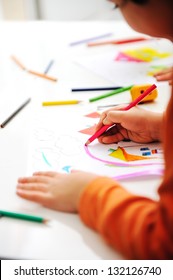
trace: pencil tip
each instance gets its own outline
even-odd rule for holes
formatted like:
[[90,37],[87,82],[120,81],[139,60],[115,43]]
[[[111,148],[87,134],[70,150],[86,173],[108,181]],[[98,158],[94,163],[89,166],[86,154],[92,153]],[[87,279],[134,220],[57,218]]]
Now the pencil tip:
[[90,141],[88,140],[85,144],[85,146],[89,146],[87,145],[90,144]]

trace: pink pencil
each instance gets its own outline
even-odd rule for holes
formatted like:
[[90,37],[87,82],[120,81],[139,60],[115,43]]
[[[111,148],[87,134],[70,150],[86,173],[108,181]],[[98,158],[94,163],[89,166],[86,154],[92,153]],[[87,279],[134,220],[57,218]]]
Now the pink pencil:
[[[128,105],[121,110],[123,110],[127,111],[128,110],[135,106],[141,101],[157,87],[154,83],[152,86],[151,86],[142,94]],[[86,146],[92,142],[101,135],[109,128],[117,124],[112,124],[110,125],[106,125],[102,127],[101,128],[101,129],[95,132],[95,134],[90,137],[85,144],[85,146]]]

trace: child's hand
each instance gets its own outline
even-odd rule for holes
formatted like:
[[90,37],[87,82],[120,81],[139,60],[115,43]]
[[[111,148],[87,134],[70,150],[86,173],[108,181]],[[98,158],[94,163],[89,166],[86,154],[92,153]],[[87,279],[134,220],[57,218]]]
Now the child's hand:
[[172,84],[173,76],[173,68],[167,68],[169,69],[165,69],[155,74],[154,73],[154,77],[155,77],[157,81],[168,81],[170,85]]
[[17,190],[17,194],[21,197],[31,201],[39,203],[48,208],[61,211],[68,212],[77,212],[78,210],[79,202],[81,194],[85,187],[94,179],[98,176],[94,174],[85,172],[77,172],[69,174],[62,174],[54,172],[35,172],[32,177],[20,178],[18,180]]
[[98,138],[99,142],[106,144],[116,143],[125,139],[128,139],[140,143],[147,143],[155,141],[161,141],[162,117],[164,116],[160,113],[156,113],[142,109],[137,106],[127,111],[117,110],[117,107],[111,109],[106,111],[102,114],[99,122],[96,127],[96,130],[99,130],[103,125],[116,124],[115,126],[110,129]]

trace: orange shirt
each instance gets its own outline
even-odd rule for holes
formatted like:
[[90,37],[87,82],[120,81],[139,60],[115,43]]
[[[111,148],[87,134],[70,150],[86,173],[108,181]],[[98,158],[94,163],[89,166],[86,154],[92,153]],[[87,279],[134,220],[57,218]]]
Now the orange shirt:
[[165,171],[163,180],[158,190],[159,200],[157,201],[133,194],[124,189],[118,182],[106,177],[97,177],[85,190],[80,201],[80,215],[85,224],[99,232],[107,241],[112,246],[127,258],[132,259],[173,259],[173,93],[166,112],[164,123],[163,139],[165,162]]

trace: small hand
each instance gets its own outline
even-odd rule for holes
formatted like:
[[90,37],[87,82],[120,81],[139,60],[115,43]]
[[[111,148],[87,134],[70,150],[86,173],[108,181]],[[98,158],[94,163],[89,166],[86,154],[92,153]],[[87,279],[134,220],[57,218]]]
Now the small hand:
[[53,172],[35,172],[32,177],[19,178],[17,188],[17,195],[28,200],[39,203],[48,208],[60,211],[69,212],[77,212],[78,210],[79,202],[81,194],[85,188],[91,181],[97,177],[97,175],[91,173],[83,172],[77,172],[69,174],[64,174]]
[[96,130],[98,130],[104,125],[113,124],[117,124],[111,128],[98,138],[99,142],[106,144],[116,143],[125,139],[131,140],[135,142],[142,143],[147,143],[155,141],[160,141],[161,139],[162,114],[144,110],[136,106],[128,111],[118,110],[117,111],[117,107],[111,109],[106,111],[102,114],[99,122],[96,127]]

